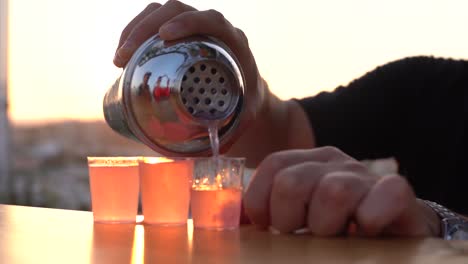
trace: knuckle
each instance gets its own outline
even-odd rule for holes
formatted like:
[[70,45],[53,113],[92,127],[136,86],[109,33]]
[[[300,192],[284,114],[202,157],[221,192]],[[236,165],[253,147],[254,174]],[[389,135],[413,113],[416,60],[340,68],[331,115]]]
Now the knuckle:
[[215,21],[218,23],[226,24],[226,20],[223,14],[217,10],[211,9],[207,11],[210,16]]
[[351,200],[350,198],[354,195],[354,187],[357,183],[357,179],[351,178],[338,177],[332,174],[328,174],[330,175],[325,176],[320,183],[318,191],[319,197],[320,200],[331,206],[341,207]]
[[248,39],[246,35],[243,30],[242,30],[238,28],[236,28],[236,30],[241,39],[248,45],[249,43]]
[[161,4],[155,2],[151,2],[153,3],[148,4],[146,8],[147,10],[151,10],[156,9],[162,6]]
[[171,7],[171,9],[175,10],[176,12],[181,13],[185,11],[186,11],[187,5],[179,1],[175,0],[170,0],[165,4]]
[[349,156],[341,150],[338,148],[334,146],[323,146],[325,147],[321,147],[319,150],[322,156],[327,157],[331,160],[355,160]]
[[263,163],[272,168],[273,168],[273,171],[277,171],[281,168],[288,166],[289,162],[288,156],[286,152],[276,152],[272,154],[271,154],[265,158],[264,162]]
[[391,190],[392,198],[393,199],[395,204],[404,204],[413,196],[413,192],[407,180],[404,178],[398,175],[388,175],[385,180],[386,180],[388,185]]
[[299,189],[300,185],[300,181],[298,179],[291,170],[285,169],[281,171],[275,176],[275,177],[273,181],[273,187],[275,191],[275,194],[281,197],[296,197],[300,196],[300,192]]
[[344,162],[343,165],[342,169],[346,170],[344,171],[361,172],[365,172],[367,171],[367,167],[362,163],[354,160],[348,160]]
[[337,147],[331,146],[325,146],[321,148],[320,147],[320,151],[325,152],[323,153],[328,153],[333,154],[342,153],[341,150],[340,151]]

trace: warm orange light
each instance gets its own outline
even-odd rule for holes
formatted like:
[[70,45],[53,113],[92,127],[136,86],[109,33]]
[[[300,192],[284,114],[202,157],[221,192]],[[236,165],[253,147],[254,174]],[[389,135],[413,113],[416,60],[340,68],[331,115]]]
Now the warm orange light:
[[132,252],[131,263],[134,264],[143,264],[144,262],[144,243],[145,245],[144,236],[144,226],[142,225],[136,225],[135,227],[133,244],[132,247]]
[[142,215],[137,215],[136,218],[136,223],[142,223],[144,220],[144,216]]
[[[466,30],[468,1],[419,1],[396,0],[392,1],[300,1],[294,5],[273,5],[267,0],[247,1],[184,0],[183,2],[200,10],[215,9],[223,13],[231,23],[245,32],[260,71],[269,84],[271,91],[283,99],[313,95],[322,90],[330,90],[339,85],[343,85],[381,64],[406,56],[425,54],[446,57],[467,58],[468,34],[459,34]],[[102,118],[102,96],[122,71],[111,64],[120,35],[126,24],[148,4],[150,0],[122,0],[108,12],[110,0],[98,1],[90,6],[88,1],[73,1],[73,12],[67,12],[70,8],[70,1],[54,0],[28,0],[16,1],[10,0],[9,5],[9,101],[11,117],[14,121],[31,121],[70,118],[83,120]],[[31,39],[41,39],[33,44],[31,49]],[[86,19],[81,18],[82,13],[87,13]]]
[[177,160],[173,161],[165,158],[152,158],[140,162],[139,169],[141,181],[141,196],[144,219],[145,223],[167,225],[185,224],[186,222],[189,209],[190,196],[190,192],[193,170],[193,160]]
[[191,254],[193,246],[193,232],[194,228],[193,225],[193,221],[192,219],[188,219],[187,222],[187,231],[188,245],[190,254]]
[[174,161],[174,160],[164,157],[144,157],[140,160],[142,160],[142,162],[150,164],[154,164],[161,163],[170,162]]
[[105,222],[135,222],[135,218],[137,214],[139,185],[138,168],[137,158],[88,157],[89,171],[89,175],[92,206],[94,221]]
[[217,185],[214,189],[192,189],[191,196],[191,210],[195,228],[231,229],[238,227],[240,218],[241,198],[242,194],[241,188],[234,188],[216,189]]

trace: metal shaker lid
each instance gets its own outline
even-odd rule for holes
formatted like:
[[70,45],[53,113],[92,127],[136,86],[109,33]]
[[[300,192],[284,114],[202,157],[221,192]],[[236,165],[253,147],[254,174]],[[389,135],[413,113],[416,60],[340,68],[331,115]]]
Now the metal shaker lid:
[[232,52],[219,40],[209,37],[199,36],[172,42],[164,42],[156,35],[147,41],[137,50],[124,70],[119,84],[122,95],[122,102],[126,110],[127,126],[138,140],[161,154],[192,156],[211,152],[207,125],[217,124],[219,132],[220,145],[228,141],[232,136],[239,123],[243,105],[244,81],[241,70]]

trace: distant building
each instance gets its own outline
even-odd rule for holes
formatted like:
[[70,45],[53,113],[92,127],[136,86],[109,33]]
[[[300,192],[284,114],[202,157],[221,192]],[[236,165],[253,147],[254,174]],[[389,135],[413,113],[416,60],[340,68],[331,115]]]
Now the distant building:
[[0,0],[0,203],[8,201],[10,188],[9,175],[9,135],[8,112],[7,83],[7,57],[8,15],[8,0]]

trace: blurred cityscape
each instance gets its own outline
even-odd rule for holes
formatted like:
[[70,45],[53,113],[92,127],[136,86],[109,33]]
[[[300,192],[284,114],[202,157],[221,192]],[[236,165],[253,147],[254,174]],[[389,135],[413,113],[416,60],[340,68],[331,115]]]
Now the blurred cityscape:
[[11,204],[82,210],[90,210],[90,201],[87,163],[86,156],[126,156],[157,155],[152,150],[141,144],[128,139],[111,130],[104,121],[87,122],[71,121],[34,125],[11,125],[11,146],[9,188],[10,194],[7,202]]
[[[35,125],[12,125],[11,130],[10,160],[9,195],[7,203],[20,205],[81,210],[90,210],[90,199],[87,163],[86,156],[156,156],[157,154],[142,144],[132,141],[112,131],[104,121],[84,122],[70,121]],[[371,170],[379,174],[397,171],[397,163],[392,159],[387,160],[365,161]],[[245,173],[244,184],[248,183],[254,170],[247,169]]]

